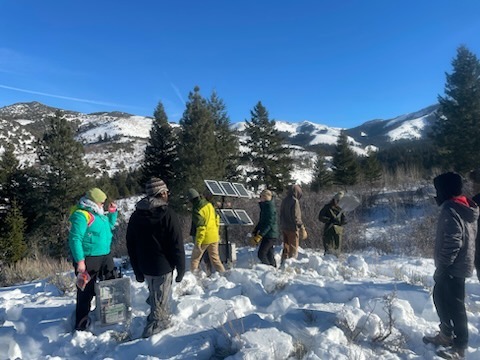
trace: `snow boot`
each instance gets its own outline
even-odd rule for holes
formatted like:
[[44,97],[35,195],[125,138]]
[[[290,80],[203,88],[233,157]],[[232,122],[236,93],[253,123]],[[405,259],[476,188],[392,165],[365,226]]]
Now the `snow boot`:
[[436,352],[437,355],[445,359],[460,360],[465,359],[465,349],[459,348],[453,346],[446,349],[441,349]]
[[453,336],[448,336],[442,333],[443,332],[439,332],[434,336],[424,336],[422,341],[426,344],[433,344],[434,346],[438,346],[449,347],[453,345]]

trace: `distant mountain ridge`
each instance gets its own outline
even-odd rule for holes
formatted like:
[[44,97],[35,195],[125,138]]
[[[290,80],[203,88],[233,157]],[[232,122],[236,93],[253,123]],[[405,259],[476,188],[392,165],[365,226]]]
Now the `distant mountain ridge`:
[[[138,167],[141,162],[152,124],[152,118],[120,112],[97,112],[88,114],[51,107],[38,102],[28,103],[18,103],[0,108],[0,155],[3,151],[4,143],[11,142],[15,145],[17,155],[22,162],[35,161],[35,142],[45,131],[45,120],[59,109],[63,112],[66,118],[74,124],[77,139],[85,145],[86,159],[90,166],[110,173]],[[368,121],[359,126],[349,129],[328,126],[307,121],[294,123],[276,119],[276,127],[285,137],[295,157],[302,159],[299,166],[312,167],[311,157],[315,158],[314,150],[316,146],[334,146],[341,131],[347,132],[353,150],[360,155],[365,155],[369,149],[383,148],[397,141],[413,141],[423,139],[433,123],[439,105],[432,105],[421,110],[386,120],[376,120]],[[231,124],[241,140],[245,138],[244,132],[245,122]],[[179,126],[173,122],[171,126]]]

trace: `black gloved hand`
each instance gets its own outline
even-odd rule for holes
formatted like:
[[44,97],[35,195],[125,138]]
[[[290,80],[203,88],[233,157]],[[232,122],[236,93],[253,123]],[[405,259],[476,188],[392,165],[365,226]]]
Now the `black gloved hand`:
[[146,280],[145,279],[143,275],[144,274],[135,274],[136,281],[142,283]]
[[181,282],[184,276],[183,272],[182,274],[177,274],[176,279],[175,277],[175,281],[178,283]]

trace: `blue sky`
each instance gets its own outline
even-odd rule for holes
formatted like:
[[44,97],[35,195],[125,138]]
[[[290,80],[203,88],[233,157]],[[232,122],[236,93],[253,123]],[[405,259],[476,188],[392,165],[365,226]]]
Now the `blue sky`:
[[204,97],[208,97],[214,89],[225,103],[232,122],[249,119],[252,108],[261,100],[273,119],[295,122],[306,120],[327,125],[348,128],[376,118],[387,119],[432,105],[444,91],[445,72],[451,72],[451,62],[459,45],[464,44],[480,58],[480,0],[330,0],[275,0],[129,1],[123,0],[75,1],[1,0],[0,8],[0,107],[19,102],[38,101],[51,106],[84,112],[117,110],[139,115],[151,115],[158,102],[162,100],[170,121],[179,121],[190,91],[198,84]]

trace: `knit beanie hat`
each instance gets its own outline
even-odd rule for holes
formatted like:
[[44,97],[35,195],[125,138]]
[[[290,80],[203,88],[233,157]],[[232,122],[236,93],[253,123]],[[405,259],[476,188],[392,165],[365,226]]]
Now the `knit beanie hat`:
[[146,191],[147,196],[153,197],[159,194],[164,192],[168,192],[168,189],[164,181],[159,178],[155,177],[152,177],[151,179],[147,181],[145,188],[145,193]]
[[344,193],[345,192],[341,191],[339,192],[336,194],[335,194],[334,198],[337,203],[344,197]]
[[189,200],[191,201],[192,200],[199,197],[200,196],[197,190],[193,188],[190,188],[188,191],[187,195]]
[[461,176],[457,173],[452,172],[448,172],[440,175],[434,178],[433,182],[437,193],[437,201],[440,205],[446,200],[456,196],[461,196],[463,189],[463,181]]
[[264,198],[268,201],[272,200],[272,192],[270,190],[266,189],[262,191],[260,195],[266,197]]
[[93,188],[89,190],[88,190],[86,194],[86,197],[90,200],[96,203],[104,203],[107,198],[107,196],[101,189],[97,188]]

